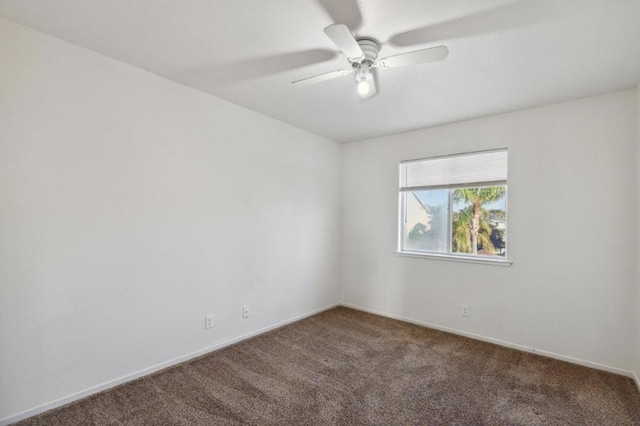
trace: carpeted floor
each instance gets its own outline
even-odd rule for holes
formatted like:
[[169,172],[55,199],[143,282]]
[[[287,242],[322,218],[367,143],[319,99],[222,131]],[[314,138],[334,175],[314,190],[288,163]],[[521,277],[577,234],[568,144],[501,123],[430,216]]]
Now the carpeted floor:
[[272,425],[360,425],[640,425],[640,394],[631,379],[575,365],[344,308],[336,308],[205,356],[115,388],[23,422],[24,425]]

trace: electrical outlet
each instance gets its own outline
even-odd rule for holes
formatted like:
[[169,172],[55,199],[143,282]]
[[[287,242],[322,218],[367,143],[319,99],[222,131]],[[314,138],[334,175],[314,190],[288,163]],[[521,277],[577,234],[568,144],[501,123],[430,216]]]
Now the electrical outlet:
[[242,306],[242,318],[248,318],[249,316],[249,310],[250,306],[249,305],[246,305]]
[[463,303],[462,308],[462,316],[467,317],[471,316],[470,315],[470,309],[469,305],[464,305]]
[[214,315],[212,314],[205,316],[205,329],[208,329],[213,327],[214,323]]

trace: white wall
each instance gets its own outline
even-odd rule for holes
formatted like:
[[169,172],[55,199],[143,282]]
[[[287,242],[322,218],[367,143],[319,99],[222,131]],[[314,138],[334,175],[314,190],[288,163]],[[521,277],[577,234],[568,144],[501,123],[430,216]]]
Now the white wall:
[[637,99],[636,106],[636,136],[637,138],[635,159],[636,157],[636,188],[635,192],[636,196],[636,248],[637,252],[636,263],[636,292],[635,305],[634,309],[636,314],[635,320],[636,326],[635,368],[634,370],[636,383],[640,389],[640,84],[636,90]]
[[[634,288],[636,256],[635,229],[635,139],[635,89],[602,96],[384,137],[346,145],[344,151],[342,301],[360,307],[506,342],[629,372],[634,365]],[[508,251],[513,264],[510,268],[398,256],[393,254],[397,242],[398,161],[503,147],[509,148]],[[471,317],[462,318],[460,310],[462,303],[471,305]]]
[[[0,19],[0,334],[0,420],[118,378],[338,302],[340,233],[341,145],[89,51]],[[215,328],[204,331],[204,315],[215,313]],[[251,304],[251,318],[240,320],[241,304]]]

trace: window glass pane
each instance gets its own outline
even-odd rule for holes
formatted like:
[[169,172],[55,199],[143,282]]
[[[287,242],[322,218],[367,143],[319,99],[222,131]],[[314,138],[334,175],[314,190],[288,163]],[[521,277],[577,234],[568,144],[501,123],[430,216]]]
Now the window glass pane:
[[410,251],[423,251],[447,253],[449,248],[449,232],[448,228],[449,208],[449,189],[440,189],[438,190],[431,190],[409,191],[403,192],[404,204],[403,249]]
[[495,186],[452,189],[453,206],[452,219],[452,253],[497,257],[505,257],[506,253],[506,185]]

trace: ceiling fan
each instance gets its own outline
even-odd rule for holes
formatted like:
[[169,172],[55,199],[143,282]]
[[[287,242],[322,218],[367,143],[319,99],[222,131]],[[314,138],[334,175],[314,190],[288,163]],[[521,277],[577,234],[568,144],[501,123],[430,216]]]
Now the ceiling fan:
[[375,68],[384,69],[444,60],[449,52],[446,46],[441,46],[418,50],[381,59],[378,56],[381,46],[379,42],[372,38],[355,38],[347,26],[343,24],[332,24],[324,29],[325,33],[346,57],[351,65],[350,69],[337,70],[291,82],[295,85],[302,86],[309,85],[348,75],[354,72],[359,95],[364,99],[374,96],[377,91],[372,72]]

